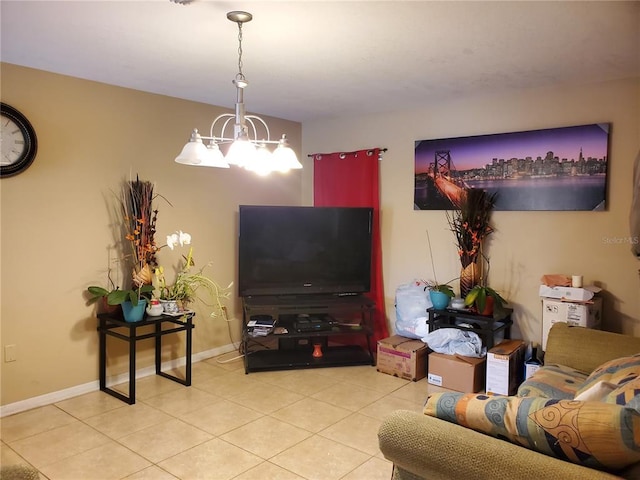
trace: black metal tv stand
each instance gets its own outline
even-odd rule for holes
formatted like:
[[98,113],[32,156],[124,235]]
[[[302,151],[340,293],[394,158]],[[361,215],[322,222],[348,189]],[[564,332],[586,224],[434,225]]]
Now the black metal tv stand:
[[[296,295],[294,296],[252,296],[243,298],[243,320],[242,345],[244,356],[245,373],[270,370],[330,367],[352,365],[376,365],[371,343],[375,303],[370,299],[361,295],[336,296],[332,295]],[[256,319],[263,320],[269,318],[275,319],[274,329],[266,335],[256,335],[249,322]],[[315,323],[317,328],[303,329],[300,324],[307,320]],[[322,356],[313,356],[314,350],[321,350]]]

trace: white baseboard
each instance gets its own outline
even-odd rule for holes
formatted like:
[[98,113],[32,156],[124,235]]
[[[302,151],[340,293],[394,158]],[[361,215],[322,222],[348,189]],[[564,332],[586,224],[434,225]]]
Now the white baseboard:
[[[2,406],[0,406],[0,418],[35,408],[51,404],[77,396],[99,390],[99,382],[98,380],[31,398]],[[238,349],[233,345],[229,344],[224,346],[197,353],[192,355],[192,362],[195,363],[233,351]],[[186,357],[179,357],[181,358],[162,363],[162,371],[179,367],[186,364]],[[115,385],[128,381],[129,377],[129,373],[124,373],[116,376],[107,378],[107,385]],[[136,379],[141,378],[155,374],[155,366],[154,365],[136,370]]]

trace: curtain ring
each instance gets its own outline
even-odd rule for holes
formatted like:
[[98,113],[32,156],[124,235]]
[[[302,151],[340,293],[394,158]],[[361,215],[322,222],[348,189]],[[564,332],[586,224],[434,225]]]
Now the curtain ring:
[[346,158],[346,154],[344,153],[340,153],[339,158],[343,160]]

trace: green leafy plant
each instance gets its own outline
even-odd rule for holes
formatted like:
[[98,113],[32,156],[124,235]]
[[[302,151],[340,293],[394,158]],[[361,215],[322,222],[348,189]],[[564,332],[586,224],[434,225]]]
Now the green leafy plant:
[[489,297],[493,298],[494,302],[494,309],[502,309],[507,302],[499,293],[490,287],[483,285],[475,285],[470,291],[465,298],[465,306],[469,307],[475,305],[479,313],[481,313],[485,311],[486,304]]
[[[161,300],[174,300],[179,302],[184,310],[189,304],[197,299],[206,305],[214,308],[211,314],[213,318],[220,312],[224,312],[225,308],[222,304],[222,300],[229,297],[231,284],[225,288],[221,287],[218,283],[205,275],[204,270],[212,264],[209,263],[194,271],[193,249],[190,247],[189,254],[184,258],[184,264],[180,267],[172,284],[167,284],[162,266],[155,269],[155,275]],[[178,232],[176,237],[169,236],[167,245],[172,249],[178,244],[182,245],[191,243],[191,236],[182,232]]]
[[130,301],[136,307],[142,298],[148,298],[154,289],[153,285],[143,285],[135,289],[121,290],[117,287],[111,290],[108,290],[99,286],[88,286],[87,291],[93,296],[89,299],[89,303],[92,303],[101,298],[105,298],[108,305],[120,305],[126,301]]
[[433,291],[440,292],[445,294],[452,299],[455,295],[455,294],[452,288],[448,283],[442,284],[437,283],[435,282],[426,282],[427,288],[428,290]]

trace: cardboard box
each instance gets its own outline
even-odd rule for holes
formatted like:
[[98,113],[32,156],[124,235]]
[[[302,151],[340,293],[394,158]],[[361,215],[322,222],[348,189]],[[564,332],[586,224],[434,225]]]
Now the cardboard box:
[[581,302],[588,301],[592,299],[596,293],[600,292],[601,288],[594,286],[586,286],[583,288],[579,288],[560,286],[555,286],[553,287],[544,285],[540,285],[539,292],[539,296],[548,298],[563,299]]
[[506,395],[514,395],[522,380],[524,370],[523,366],[525,349],[525,343],[521,340],[504,340],[503,342],[489,350],[487,354],[486,383],[486,392],[490,393]]
[[426,375],[427,346],[423,341],[395,335],[378,341],[377,350],[377,371],[415,381],[424,378]]
[[474,393],[480,391],[484,387],[485,375],[485,366],[486,358],[480,358],[468,357],[457,355],[448,355],[432,352],[428,357],[428,383],[449,389],[465,393]]
[[543,298],[542,303],[543,314],[542,317],[542,349],[546,351],[546,344],[549,331],[554,323],[559,322],[564,322],[572,326],[579,326],[589,328],[600,329],[602,321],[602,297],[594,297],[591,304],[587,304],[574,302],[569,302],[553,299]]

